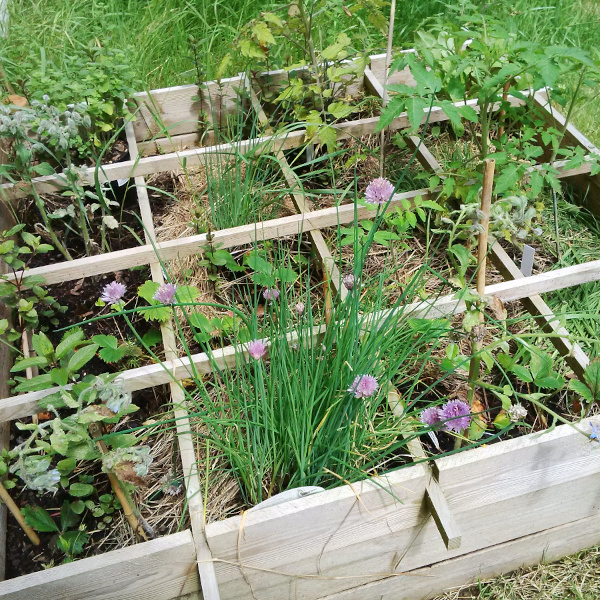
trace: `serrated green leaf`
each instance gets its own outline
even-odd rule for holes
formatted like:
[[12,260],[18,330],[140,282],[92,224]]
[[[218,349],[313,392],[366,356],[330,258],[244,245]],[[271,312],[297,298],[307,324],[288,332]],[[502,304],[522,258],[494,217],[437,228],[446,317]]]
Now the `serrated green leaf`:
[[568,388],[582,397],[585,401],[589,403],[593,401],[594,397],[589,387],[584,383],[578,380],[570,380]]
[[596,400],[600,399],[600,359],[597,358],[590,362],[590,363],[587,367],[584,374],[584,378],[591,391],[592,397]]
[[50,515],[46,510],[39,506],[24,506],[21,510],[26,523],[35,530],[41,532],[58,532],[59,528]]
[[429,103],[421,97],[415,96],[406,99],[405,103],[407,115],[411,126],[411,132],[418,130],[426,114],[425,109],[429,108]]
[[38,334],[34,334],[32,337],[32,345],[38,357],[43,357],[50,358],[54,353],[54,349],[53,345],[47,336],[42,332]]
[[83,331],[78,330],[68,335],[60,342],[56,348],[55,354],[57,359],[61,359],[68,351],[73,350],[84,337]]

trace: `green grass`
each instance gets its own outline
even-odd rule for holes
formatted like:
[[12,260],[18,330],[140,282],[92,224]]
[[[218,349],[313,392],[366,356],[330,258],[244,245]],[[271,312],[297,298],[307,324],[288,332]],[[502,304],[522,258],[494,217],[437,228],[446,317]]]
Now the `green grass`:
[[[143,3],[132,0],[25,0],[10,3],[10,26],[8,38],[0,40],[0,58],[11,83],[17,87],[20,79],[26,78],[26,63],[49,60],[60,66],[75,49],[98,43],[128,49],[132,68],[139,79],[149,88],[172,86],[197,81],[195,58],[189,42],[190,36],[198,40],[198,64],[203,78],[212,79],[220,60],[229,50],[231,42],[242,25],[261,12],[278,6],[277,2],[250,0],[190,0],[183,2],[172,0],[149,0]],[[574,44],[591,51],[600,47],[600,9],[594,0],[504,0],[487,3],[486,11],[512,20],[523,38],[546,44]],[[439,0],[426,0],[419,2],[399,0],[397,8],[394,42],[397,47],[410,47],[416,30],[434,15],[448,12],[445,3]],[[588,98],[574,117],[575,123],[593,140],[600,143],[600,101]],[[358,37],[366,36],[373,49],[384,49],[385,39],[354,17],[351,26]],[[327,30],[317,34],[331,38],[348,26],[348,21],[327,20]],[[244,69],[244,62],[237,56],[231,67],[230,75]]]

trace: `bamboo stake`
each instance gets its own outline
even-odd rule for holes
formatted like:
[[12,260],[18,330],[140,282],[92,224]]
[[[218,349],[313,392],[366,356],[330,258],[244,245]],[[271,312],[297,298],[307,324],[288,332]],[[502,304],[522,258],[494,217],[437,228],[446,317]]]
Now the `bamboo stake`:
[[[489,229],[489,217],[493,185],[495,162],[493,159],[486,159],[484,165],[484,173],[481,206],[481,215],[480,224],[484,229],[478,234],[478,260],[477,283],[477,293],[482,297],[485,292],[486,266]],[[470,364],[469,375],[470,386],[468,396],[469,405],[472,406],[475,390],[475,383],[479,376],[480,358],[478,354],[482,347],[482,342],[479,334],[474,332],[472,346],[472,356]],[[484,313],[480,310],[479,317],[480,327],[484,322]]]
[[40,539],[34,530],[28,526],[18,507],[13,500],[1,481],[0,482],[0,498],[6,505],[8,509],[17,521],[32,543],[36,546],[40,544]]
[[[395,20],[396,0],[392,0],[390,8],[390,15],[385,65],[383,87],[382,108],[386,107],[389,97],[387,93],[386,88],[391,60],[393,36],[394,25]],[[384,154],[385,134],[387,127],[381,130],[380,139],[380,177],[383,177],[384,173]]]
[[[141,523],[137,517],[127,497],[121,487],[118,478],[113,474],[109,472],[107,474],[112,487],[122,507],[123,512],[131,527],[138,541],[148,541],[148,538]],[[91,423],[89,426],[90,433],[102,454],[106,454],[109,450],[103,440],[97,439],[101,437],[101,431],[98,423]]]

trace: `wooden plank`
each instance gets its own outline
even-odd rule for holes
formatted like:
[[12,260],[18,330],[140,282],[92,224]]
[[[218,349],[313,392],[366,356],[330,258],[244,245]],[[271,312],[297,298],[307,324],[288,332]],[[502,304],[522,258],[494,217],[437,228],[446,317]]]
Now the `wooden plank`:
[[[10,389],[8,385],[13,358],[9,347],[4,343],[0,343],[0,397],[6,397],[10,395]],[[8,515],[7,508],[4,503],[0,503],[0,581],[5,579],[7,521]],[[4,205],[0,203],[0,232],[10,229],[15,223],[12,212]],[[0,424],[0,451],[4,449],[10,450],[10,422],[4,422]],[[11,320],[11,309],[3,303],[0,303],[0,319],[6,319]],[[8,268],[4,260],[0,258],[0,273],[5,274],[8,272]]]
[[[590,171],[590,163],[584,163],[580,168],[570,170],[568,174],[569,182],[580,192],[585,206],[595,214],[600,215],[600,175],[587,176]],[[566,118],[549,103],[547,92],[539,91],[534,96],[534,103],[541,108],[547,122],[560,131],[565,127]],[[563,144],[582,148],[589,154],[600,154],[598,148],[571,123],[567,123]]]
[[[523,298],[521,302],[527,311],[534,316],[542,329],[549,333],[556,333],[557,337],[550,338],[551,342],[565,359],[567,363],[577,376],[581,379],[590,360],[580,347],[569,340],[569,333],[560,323],[540,295],[536,294],[529,297]],[[490,239],[490,259],[494,265],[506,280],[522,279],[523,275],[518,267],[497,241]],[[411,136],[407,142],[414,150],[418,149],[417,158],[424,167],[434,173],[440,173],[442,168],[428,148],[415,136]]]
[[530,567],[540,563],[549,563],[600,543],[600,520],[595,516],[586,518],[486,548],[467,555],[439,562],[426,567],[409,572],[406,577],[389,578],[337,594],[322,597],[321,600],[399,600],[426,600],[457,587],[497,577],[502,574],[524,567]]
[[[278,151],[301,146],[305,143],[305,130],[294,130],[271,136],[267,136],[201,148],[197,148],[155,156],[145,157],[137,161],[127,161],[102,166],[98,173],[99,182],[103,182],[148,175],[182,168],[184,164],[188,167],[204,164],[205,156],[214,154],[241,153],[256,151],[277,153]],[[375,116],[354,121],[349,121],[331,125],[336,129],[338,140],[369,135],[375,132],[379,117]],[[28,184],[19,182],[0,184],[0,198],[11,200],[28,195]],[[33,178],[33,184],[39,193],[52,192],[61,187],[64,175]],[[430,109],[424,109],[422,122],[431,124],[449,120],[441,107],[434,106]],[[391,130],[403,129],[410,126],[407,113],[402,113],[387,127]],[[97,171],[92,168],[83,168],[79,171],[81,183],[94,184]],[[457,106],[471,106],[475,111],[479,110],[477,99],[464,102],[456,102]],[[508,100],[515,105],[522,104],[521,100],[512,97]]]
[[[212,557],[206,538],[204,528],[204,508],[202,500],[201,484],[199,476],[194,445],[188,413],[185,407],[185,394],[179,382],[171,378],[169,384],[174,417],[176,421],[177,439],[185,484],[187,504],[196,551],[198,567],[203,595],[206,600],[220,600],[219,592]],[[142,221],[147,243],[157,243],[151,208],[144,177],[136,177],[135,182]],[[166,360],[173,362],[179,358],[174,330],[173,318],[171,316],[167,322],[161,322],[160,326]],[[152,280],[161,285],[165,283],[162,267],[159,261],[155,260],[150,264]],[[130,122],[126,128],[130,156],[136,156],[138,152],[135,136]]]
[[[495,296],[503,302],[515,301],[537,294],[545,293],[584,283],[600,280],[600,260],[590,262],[514,280],[490,285],[485,288],[485,295]],[[169,382],[172,377],[183,379],[189,376],[188,369],[191,361],[199,373],[212,373],[210,358],[204,353],[194,355],[156,365],[151,365],[127,371],[121,375],[127,389],[132,390],[144,389]],[[416,318],[436,318],[466,311],[465,302],[457,299],[454,294],[444,296],[410,304],[403,310]],[[39,392],[31,392],[15,397],[0,399],[0,422],[27,416],[39,411],[38,402],[49,393],[57,392],[57,387]],[[223,349],[213,351],[214,360],[219,364],[235,365],[236,347],[230,346]],[[364,327],[370,327],[388,317],[392,310],[363,315]],[[242,351],[247,355],[247,351],[242,347],[237,350]],[[295,335],[291,332],[290,339]]]
[[[569,366],[581,380],[589,363],[589,358],[577,343],[571,342],[569,332],[561,326],[559,320],[540,295],[535,294],[520,301],[529,313],[534,316],[542,329],[549,333],[555,333],[557,337],[550,338],[551,342],[564,358]],[[489,258],[497,269],[498,269],[505,279],[518,280],[524,277],[519,268],[497,241],[492,241]]]
[[183,134],[197,133],[199,129],[199,118],[202,111],[206,113],[211,121],[218,120],[223,115],[232,114],[240,109],[240,101],[235,89],[242,89],[245,76],[241,74],[233,77],[222,79],[220,84],[216,81],[206,82],[201,89],[196,85],[186,85],[160,89],[135,94],[133,99],[137,106],[136,114],[137,118],[133,123],[136,141],[141,141],[159,135],[166,137],[164,132],[168,131],[170,137]]
[[[157,254],[163,262],[180,259],[197,253],[208,246],[207,233],[139,247],[33,268],[28,271],[28,275],[44,275],[47,285],[80,279],[81,277],[102,274],[149,264],[157,259]],[[354,220],[354,204],[349,204],[338,207],[332,207],[308,213],[304,213],[218,231],[213,233],[213,244],[221,248],[228,248],[245,245],[252,245],[257,241],[284,237],[324,228],[350,223]],[[405,199],[411,200],[418,195],[428,199],[437,193],[442,189],[437,188],[432,191],[425,189],[396,194],[390,204],[391,208]],[[358,206],[358,219],[371,217],[373,213],[363,206]]]
[[[405,573],[455,557],[469,555],[481,549],[543,531],[551,524],[556,527],[579,519],[599,516],[597,490],[600,483],[600,465],[596,448],[586,436],[567,425],[543,434],[533,434],[439,459],[440,483],[462,533],[462,548],[447,551],[422,500],[426,479],[420,470],[410,468],[398,470],[378,479],[379,485],[368,480],[271,507],[208,525],[207,535],[216,560],[222,600],[257,597],[266,600],[293,598],[315,599],[353,589],[358,585],[389,579],[393,573]],[[581,425],[587,434],[591,429],[587,421]]]
[[[438,470],[431,458],[428,462],[417,463],[414,468],[421,468],[427,478],[426,485],[426,500],[439,532],[447,549],[451,550],[459,548],[461,544],[461,534],[453,514],[449,507],[438,480]],[[404,416],[404,407],[401,399],[396,389],[392,388],[388,393],[388,404],[396,417],[401,420]],[[425,460],[429,458],[419,438],[413,438],[408,439],[406,446],[413,459],[420,460]]]
[[195,550],[191,532],[187,530],[181,532],[125,548],[48,569],[0,583],[0,597],[6,600],[31,600],[38,597],[47,600],[149,600],[169,600],[198,591],[199,587]]

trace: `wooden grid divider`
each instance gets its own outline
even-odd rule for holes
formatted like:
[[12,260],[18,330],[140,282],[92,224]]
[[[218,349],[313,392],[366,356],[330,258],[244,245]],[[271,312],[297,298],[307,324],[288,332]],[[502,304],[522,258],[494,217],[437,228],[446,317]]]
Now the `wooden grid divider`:
[[[199,163],[209,155],[249,151],[256,147],[257,139],[139,159],[134,130],[129,122],[127,132],[131,160],[124,163],[104,166],[97,173],[95,169],[82,169],[81,175],[83,182],[106,181],[134,177],[147,244],[142,247],[30,270],[48,277],[48,284],[145,264],[150,264],[153,282],[164,283],[160,261],[194,254],[207,243],[206,235],[156,244],[151,208],[143,175],[179,168],[185,160],[188,167]],[[161,327],[166,359],[165,365],[151,365],[128,371],[123,375],[127,388],[133,391],[169,382],[177,423],[178,439],[185,476],[194,543],[205,598],[212,600],[219,598],[214,566],[205,533],[200,485],[189,421],[184,407],[184,393],[177,381],[188,376],[191,363],[201,372],[210,372],[211,365],[206,353],[182,359],[177,351],[173,327],[171,323]],[[294,192],[297,182],[282,151],[304,144],[305,131],[295,131],[282,136],[267,136],[258,140],[265,152],[275,153],[281,161],[282,171],[290,188],[293,201],[299,214],[262,223],[260,228],[255,224],[213,233],[219,245],[226,247],[308,232],[331,284],[343,296],[348,292],[340,284],[340,276],[320,229],[354,220],[354,206],[338,207],[311,212],[302,191]],[[600,279],[600,260],[529,278],[525,281],[517,275],[515,263],[506,255],[500,259],[505,276],[515,280],[490,286],[485,292],[505,300],[519,299],[533,306],[544,326],[559,334],[557,346],[579,376],[589,360],[578,346],[569,342],[566,330],[558,326],[556,318],[533,291],[548,291]],[[2,422],[37,412],[37,403],[46,393],[36,392],[0,401],[0,418]],[[417,303],[411,308],[432,317],[464,310],[464,304],[449,296],[430,303]],[[336,125],[340,139],[372,134],[378,121],[377,117]],[[444,498],[436,480],[429,483],[435,490],[429,494],[433,512],[444,513]],[[438,518],[448,533],[446,543],[454,544],[461,538],[453,526],[450,513]],[[28,189],[12,184],[2,184],[3,197],[11,199],[25,196]],[[368,67],[365,73],[365,84],[381,97],[386,93],[375,75]],[[215,357],[224,364],[230,364],[239,348],[229,347],[215,352]],[[567,128],[567,134],[588,151],[597,151],[575,128]],[[590,165],[584,162],[579,168],[561,172],[558,177],[576,178],[590,172]],[[429,197],[431,190],[416,190],[395,196],[392,205],[417,196]],[[432,167],[433,154],[421,143],[417,157],[426,168]],[[41,177],[34,183],[40,192],[55,190],[56,179]],[[435,106],[428,119],[430,124],[448,119],[440,108]],[[406,128],[409,124],[406,115],[402,115],[391,124],[390,129]],[[491,256],[501,255],[495,244]],[[554,166],[563,167],[567,161],[557,161]],[[560,125],[560,117],[552,114],[551,118]],[[254,107],[264,116],[260,103]],[[469,105],[477,109],[476,102],[468,101]],[[543,96],[535,100],[543,106]],[[419,448],[413,450],[418,457]]]
[[[187,505],[196,552],[198,568],[204,600],[220,600],[219,592],[212,557],[205,534],[204,509],[202,499],[202,488],[199,476],[192,431],[188,413],[185,407],[185,395],[180,382],[171,377],[169,385],[174,416],[176,420],[177,438],[184,477]],[[135,183],[141,216],[147,243],[157,243],[152,213],[144,177],[135,177]],[[170,318],[167,322],[161,323],[161,332],[166,360],[175,363],[179,360],[173,318]],[[161,263],[156,259],[150,263],[152,280],[160,285],[164,284],[165,280]],[[138,150],[134,132],[130,121],[126,128],[130,156],[135,159]]]
[[[559,324],[559,320],[539,294],[533,294],[520,299],[525,309],[531,314],[540,325],[544,331],[556,334],[549,339],[552,344],[565,359],[570,368],[574,371],[578,378],[582,378],[589,361],[588,357],[579,345],[570,341],[570,335],[567,329]],[[491,261],[507,281],[524,279],[524,277],[519,268],[497,241],[490,237],[490,247],[489,256]],[[422,141],[418,137],[412,136],[408,140],[409,145],[416,151],[419,162],[428,170],[433,173],[441,173],[442,168],[433,155]]]

